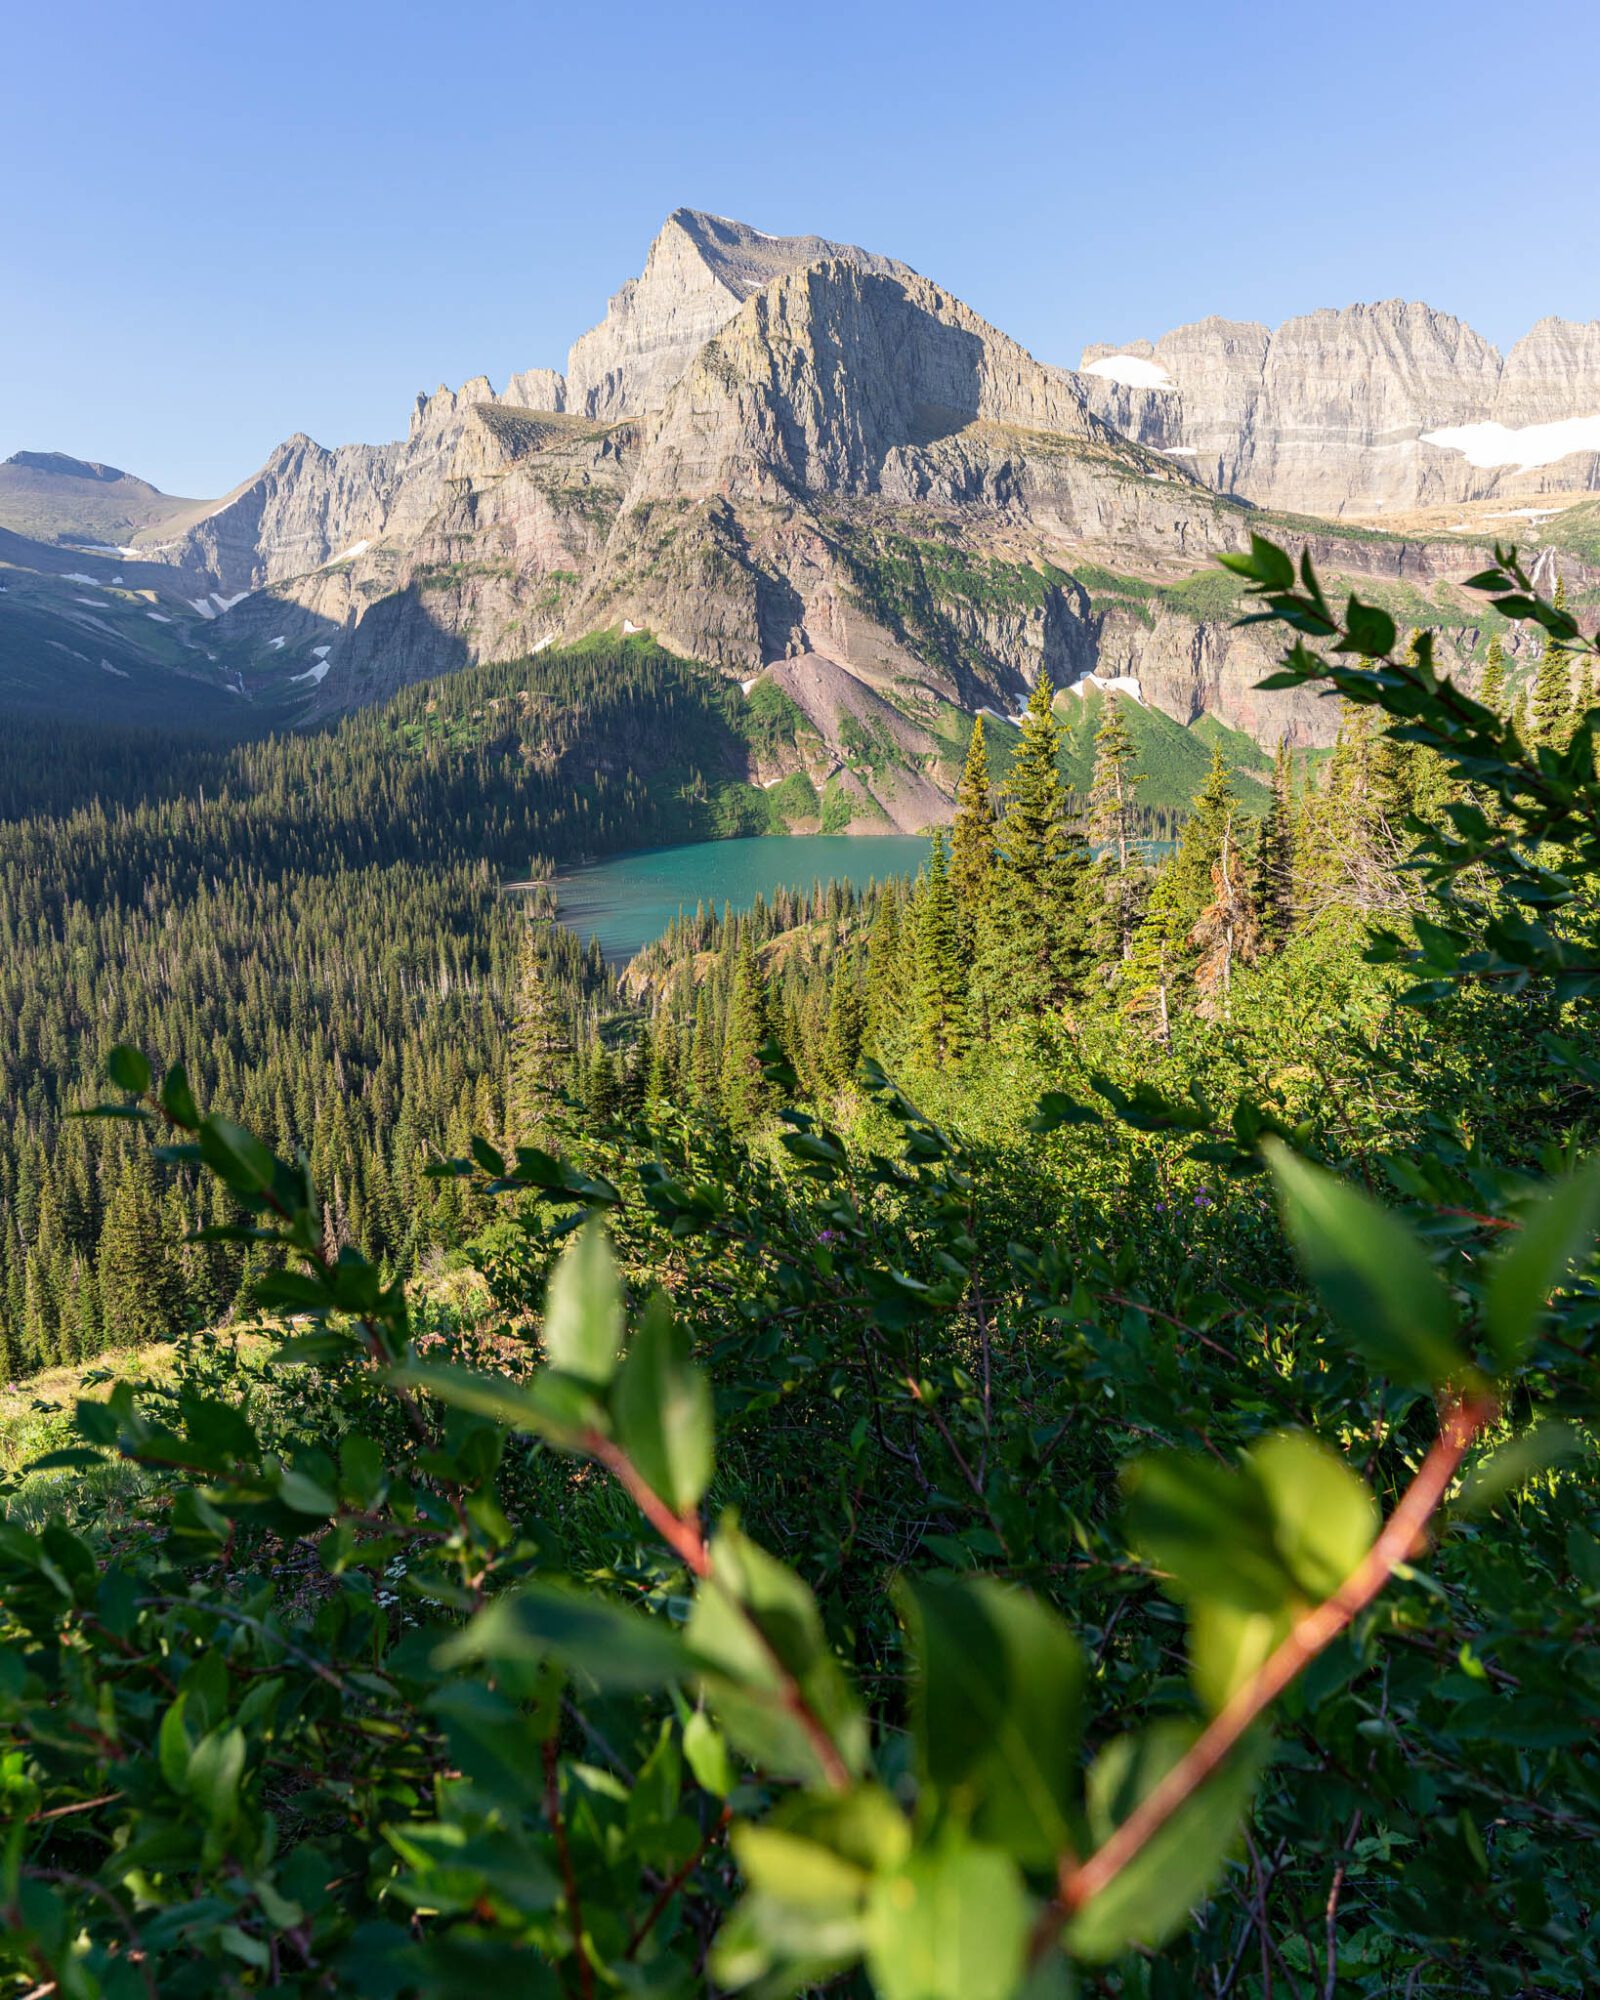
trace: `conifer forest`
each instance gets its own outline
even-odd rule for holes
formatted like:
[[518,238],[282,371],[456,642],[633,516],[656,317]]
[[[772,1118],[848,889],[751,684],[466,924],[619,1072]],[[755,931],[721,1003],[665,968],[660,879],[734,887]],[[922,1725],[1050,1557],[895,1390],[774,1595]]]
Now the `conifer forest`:
[[1447,671],[1434,630],[1326,586],[1313,556],[1260,533],[1219,562],[1278,657],[1265,683],[1329,705],[1332,747],[1280,746],[1249,771],[1218,735],[1182,809],[1155,802],[1141,701],[1109,684],[1089,704],[1040,673],[1021,717],[965,719],[954,805],[914,872],[687,908],[625,965],[561,923],[561,870],[599,856],[782,827],[744,772],[758,735],[793,720],[647,637],[615,635],[438,677],[314,728],[233,739],[34,718],[0,733],[0,1975],[16,2000],[178,2000],[203,1993],[663,2000],[704,1993],[904,2000],[1369,2000],[1600,1992],[1600,1504],[1595,1437],[1600,1301],[1600,724],[1592,611],[1505,545],[1475,579],[1483,641]]

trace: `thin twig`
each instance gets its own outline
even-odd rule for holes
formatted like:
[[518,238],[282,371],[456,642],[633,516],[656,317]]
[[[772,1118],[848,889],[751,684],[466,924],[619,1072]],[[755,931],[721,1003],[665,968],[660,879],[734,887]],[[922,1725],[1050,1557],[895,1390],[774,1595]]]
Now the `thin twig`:
[[579,1986],[584,2000],[593,2000],[594,1990],[593,1973],[585,1947],[582,1909],[560,1801],[559,1754],[556,1738],[552,1735],[543,1743],[542,1752],[545,1780],[545,1813],[553,1832],[562,1876],[569,1926],[578,1967]]
[[719,1816],[705,1834],[692,1854],[663,1886],[649,1910],[633,1931],[624,1953],[625,1959],[632,1960],[674,1895],[700,1863],[709,1848],[732,1820],[732,1807],[725,1804]]
[[1377,1598],[1400,1565],[1413,1554],[1476,1436],[1497,1415],[1498,1405],[1489,1397],[1452,1402],[1444,1412],[1440,1432],[1416,1475],[1365,1556],[1337,1592],[1302,1615],[1258,1671],[1234,1693],[1188,1750],[1089,1859],[1076,1867],[1062,1869],[1057,1906],[1062,1917],[1080,1911],[1102,1892],[1223,1764],[1252,1725],[1305,1668]]

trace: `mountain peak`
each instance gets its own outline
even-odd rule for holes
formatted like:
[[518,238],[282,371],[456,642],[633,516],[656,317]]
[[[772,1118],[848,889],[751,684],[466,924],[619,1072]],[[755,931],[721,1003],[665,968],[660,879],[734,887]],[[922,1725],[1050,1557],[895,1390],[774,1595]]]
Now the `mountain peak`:
[[54,476],[87,480],[107,484],[128,480],[140,486],[148,485],[122,470],[99,462],[86,461],[58,452],[39,452],[23,450],[13,454],[4,461],[5,465]]
[[610,420],[658,412],[697,351],[727,324],[745,301],[777,279],[807,264],[838,258],[875,273],[910,277],[909,267],[854,246],[813,235],[775,236],[731,218],[680,206],[670,214],[650,245],[642,275],[625,283],[611,301],[605,319],[573,344],[567,369],[566,408],[581,415]]

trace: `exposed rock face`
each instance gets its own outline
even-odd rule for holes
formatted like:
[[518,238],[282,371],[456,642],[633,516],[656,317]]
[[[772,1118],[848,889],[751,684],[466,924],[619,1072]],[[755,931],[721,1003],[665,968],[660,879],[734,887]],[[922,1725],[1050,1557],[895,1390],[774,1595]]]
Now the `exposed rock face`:
[[659,411],[697,351],[726,325],[743,303],[777,277],[823,258],[841,258],[873,271],[904,272],[905,267],[858,249],[816,237],[772,237],[728,219],[679,208],[672,214],[651,246],[642,276],[625,284],[611,301],[605,320],[578,339],[569,353],[565,407],[577,414],[607,420]]
[[1578,324],[1553,318],[1542,319],[1512,347],[1504,363],[1491,413],[1493,419],[1509,427],[1535,425],[1600,412],[1600,321]]
[[560,414],[566,409],[566,378],[558,371],[546,368],[534,368],[513,375],[509,380],[502,399],[508,407]]
[[[939,288],[912,274],[886,276],[831,256],[775,280],[752,298],[722,333],[702,346],[659,420],[641,466],[640,489],[652,499],[696,500],[720,493],[775,500],[796,492],[925,494],[936,478],[923,454],[973,425],[1002,425],[1041,432],[1118,452],[1119,441],[1086,410],[1083,391],[1070,375],[1047,368]],[[1136,465],[1140,454],[1119,453]]]
[[[1078,373],[1045,366],[942,289],[900,264],[818,238],[774,238],[718,218],[678,210],[599,326],[575,343],[566,374],[530,368],[497,393],[485,377],[417,398],[404,439],[328,450],[298,435],[223,503],[170,525],[149,554],[175,566],[195,631],[168,635],[181,666],[209,668],[233,698],[312,720],[473,659],[516,658],[605,627],[635,629],[746,684],[766,675],[807,718],[805,770],[894,825],[918,826],[948,810],[951,709],[1015,714],[1040,676],[1067,688],[1090,674],[1136,682],[1143,698],[1186,723],[1208,713],[1265,741],[1327,742],[1337,721],[1331,703],[1254,687],[1272,663],[1274,641],[1233,629],[1236,603],[1209,558],[1246,538],[1257,504],[1355,515],[1572,480],[1596,462],[1569,447],[1600,402],[1600,328],[1544,321],[1504,360],[1466,326],[1421,306],[1387,305],[1310,315],[1276,330],[1212,319],[1124,348],[1089,348]],[[1472,545],[1328,529],[1313,550],[1331,585],[1368,588],[1405,618],[1451,615],[1442,657],[1469,658],[1478,637],[1453,580],[1483,565]],[[164,597],[124,609],[159,637],[181,612]],[[34,592],[44,605],[79,586],[48,577]],[[1547,454],[1524,475],[1505,453]],[[1600,577],[1570,564],[1569,585]]]
[[[1120,349],[1092,345],[1083,355],[1084,378],[1096,381],[1090,405],[1126,434],[1183,458],[1207,484],[1262,505],[1292,511],[1363,516],[1513,495],[1600,487],[1600,325],[1543,320],[1505,358],[1464,323],[1419,304],[1392,301],[1293,318],[1276,329],[1211,319]],[[1511,433],[1559,423],[1562,431],[1529,438],[1484,432],[1492,423]],[[1158,369],[1170,387],[1140,385],[1141,364]]]

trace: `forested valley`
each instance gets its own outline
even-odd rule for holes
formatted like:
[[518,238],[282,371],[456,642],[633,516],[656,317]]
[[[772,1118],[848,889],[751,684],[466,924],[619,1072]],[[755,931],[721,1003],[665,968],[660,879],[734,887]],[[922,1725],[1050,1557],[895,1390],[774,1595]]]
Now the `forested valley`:
[[1599,1499],[1594,1483],[1600,828],[1592,642],[1505,550],[1475,586],[1541,647],[1518,685],[1495,638],[1467,689],[1435,672],[1431,638],[1356,600],[1330,607],[1311,568],[1260,539],[1229,564],[1286,634],[1278,683],[1338,703],[1336,745],[1244,784],[1219,750],[1172,839],[1146,804],[1129,701],[1103,695],[1080,789],[1048,681],[1002,740],[974,724],[954,815],[914,880],[786,891],[747,910],[688,911],[621,973],[551,917],[547,878],[568,859],[763,825],[737,774],[752,723],[715,679],[641,641],[608,641],[426,685],[322,733],[219,748],[42,726],[0,747],[1,1374],[86,1364],[81,1395],[33,1411],[0,1526],[0,1793],[7,1806],[0,1961],[20,1994],[478,1993],[487,1977],[530,1995],[879,1994],[886,2000],[1582,1994],[1600,1984]]

